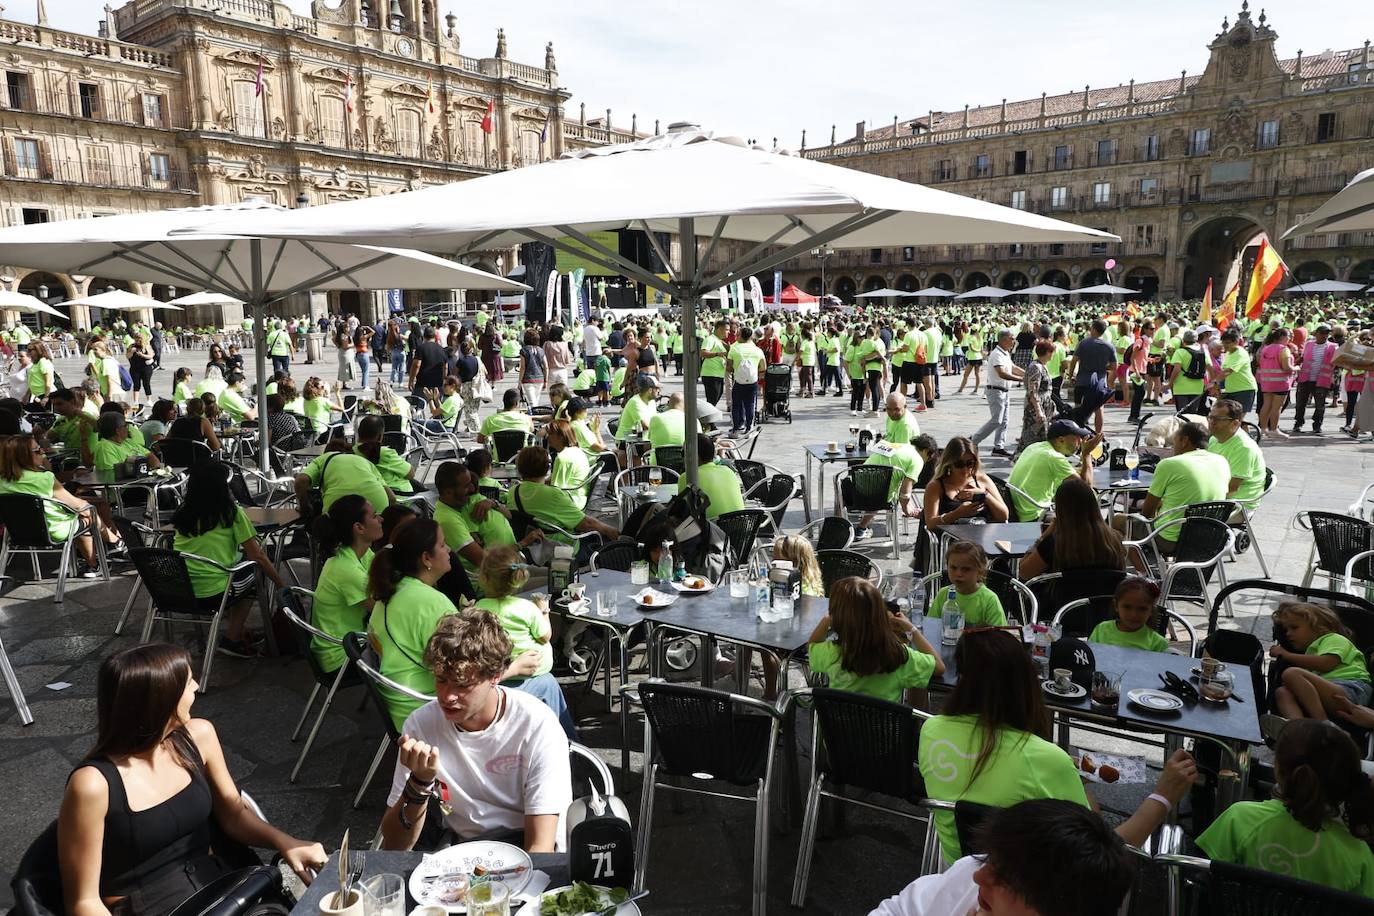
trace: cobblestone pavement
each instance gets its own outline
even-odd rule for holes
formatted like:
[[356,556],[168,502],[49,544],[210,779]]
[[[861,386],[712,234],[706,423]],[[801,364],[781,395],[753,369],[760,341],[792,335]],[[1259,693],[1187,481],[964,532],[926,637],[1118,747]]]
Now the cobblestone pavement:
[[[73,581],[63,607],[54,605],[52,583],[18,585],[0,600],[0,631],[37,720],[22,728],[7,697],[0,696],[0,781],[9,803],[0,810],[0,860],[7,875],[31,839],[56,815],[66,776],[92,742],[95,716],[95,674],[101,657],[133,640],[111,634],[133,581],[128,573],[111,583]],[[387,778],[377,778],[357,810],[351,802],[381,734],[374,710],[360,707],[357,690],[340,695],[296,786],[286,782],[299,746],[287,740],[310,687],[310,673],[299,659],[216,660],[212,688],[195,706],[217,726],[233,773],[275,823],[297,835],[316,838],[332,849],[350,826],[354,839],[374,833],[383,805]],[[752,855],[752,808],[740,803],[688,800],[679,814],[666,802],[657,807],[648,879],[653,895],[644,902],[646,913],[740,913],[747,909]],[[1264,444],[1265,456],[1278,475],[1278,486],[1258,515],[1258,535],[1276,580],[1300,582],[1311,539],[1289,523],[1299,509],[1345,509],[1370,477],[1370,449],[1337,434]],[[863,913],[914,876],[920,827],[900,818],[852,811],[839,837],[818,843],[807,913]],[[845,439],[850,418],[845,398],[792,399],[794,422],[768,423],[755,456],[792,474],[803,471],[803,444]],[[920,416],[921,428],[941,441],[976,429],[987,417],[983,396],[953,394],[955,386],[943,378],[945,396],[935,409]],[[618,727],[599,694],[585,695],[569,681],[568,694],[581,718],[583,739],[617,766]],[[790,830],[771,837],[769,912],[786,912],[796,857],[801,812],[794,812]],[[1240,599],[1232,626],[1268,636],[1267,607]],[[155,383],[158,395],[170,392],[173,367],[191,364],[199,376],[205,354],[201,351],[169,355]],[[629,777],[620,779],[620,792],[636,811],[640,761],[635,752]],[[1251,552],[1227,567],[1232,581],[1259,573]],[[1107,412],[1109,437],[1129,443],[1123,410]],[[1129,791],[1100,796],[1106,808],[1134,807]],[[888,572],[906,563],[895,563],[881,542],[870,550]],[[63,359],[57,367],[67,380],[80,378],[81,363]],[[788,514],[785,527],[794,530],[803,521],[800,500]],[[200,658],[190,627],[174,633]],[[312,368],[328,381],[337,368],[330,359]],[[28,574],[24,560],[11,564],[20,579]],[[0,907],[11,903],[7,886],[0,888]],[[67,681],[71,687],[57,692],[44,685]],[[1020,397],[1016,396],[1010,416],[1020,419]],[[667,391],[679,389],[681,380],[668,376]],[[1193,621],[1206,621],[1203,611],[1188,611]],[[1006,462],[993,459],[990,468],[1006,470]]]

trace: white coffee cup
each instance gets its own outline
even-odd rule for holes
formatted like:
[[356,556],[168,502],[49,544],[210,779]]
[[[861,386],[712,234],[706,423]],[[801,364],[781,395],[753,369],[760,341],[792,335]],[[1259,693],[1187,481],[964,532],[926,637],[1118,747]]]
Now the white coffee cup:
[[1066,692],[1070,690],[1072,685],[1072,673],[1071,669],[1057,668],[1052,671],[1056,688],[1062,692]]
[[563,590],[562,597],[570,602],[581,601],[585,594],[586,587],[584,583],[576,582],[571,584]]

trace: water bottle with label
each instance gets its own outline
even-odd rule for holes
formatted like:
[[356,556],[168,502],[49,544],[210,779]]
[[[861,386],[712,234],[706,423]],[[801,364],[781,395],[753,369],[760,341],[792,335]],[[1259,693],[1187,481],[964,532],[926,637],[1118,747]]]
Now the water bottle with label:
[[755,616],[761,621],[767,623],[775,622],[777,618],[773,611],[771,603],[770,584],[767,577],[757,577],[751,583],[752,600]]
[[673,580],[673,542],[665,539],[661,545],[657,566],[656,575],[659,582],[667,584]]
[[957,643],[962,634],[964,626],[964,615],[957,601],[955,587],[951,586],[948,590],[946,598],[942,608],[942,644],[951,645]]

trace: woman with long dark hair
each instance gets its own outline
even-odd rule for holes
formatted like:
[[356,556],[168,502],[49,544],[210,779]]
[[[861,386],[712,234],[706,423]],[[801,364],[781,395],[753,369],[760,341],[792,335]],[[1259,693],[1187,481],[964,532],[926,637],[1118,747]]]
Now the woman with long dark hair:
[[[363,630],[375,601],[368,595],[368,576],[374,556],[372,545],[382,537],[382,521],[365,497],[351,493],[336,500],[327,512],[315,520],[314,532],[321,556],[327,556],[316,585],[311,614],[313,625],[329,634],[341,638],[346,634]],[[311,649],[323,670],[334,671],[346,660],[341,647],[314,638]]]
[[[229,468],[218,462],[208,462],[189,469],[184,500],[171,519],[175,532],[173,548],[180,553],[196,555],[230,568],[245,558],[254,561],[262,572],[279,588],[286,588],[286,583],[260,545],[255,528],[236,502],[229,488]],[[217,610],[226,590],[230,590],[231,608],[225,636],[218,642],[218,652],[239,657],[256,657],[257,650],[248,639],[246,620],[252,604],[245,598],[252,593],[253,578],[250,570],[232,581],[228,572],[188,557],[187,567],[193,589],[201,608]]]
[[1046,573],[1077,569],[1126,570],[1127,556],[1119,534],[1103,520],[1095,491],[1082,478],[1075,475],[1065,479],[1056,490],[1053,501],[1054,517],[1048,528],[1028,553],[1019,561],[1018,574],[1024,580]]
[[967,437],[953,437],[947,444],[939,459],[931,481],[926,488],[924,496],[924,522],[932,527],[977,517],[996,522],[1007,521],[1008,510],[996,486],[982,470],[977,449]]
[[97,681],[97,734],[95,744],[68,780],[58,820],[58,847],[66,911],[77,916],[159,916],[170,912],[199,889],[233,868],[212,847],[211,820],[231,839],[253,847],[275,848],[306,884],[328,858],[319,843],[297,839],[267,824],[248,807],[231,777],[213,725],[190,715],[197,687],[185,649],[165,644],[145,644],[117,652],[104,660]]

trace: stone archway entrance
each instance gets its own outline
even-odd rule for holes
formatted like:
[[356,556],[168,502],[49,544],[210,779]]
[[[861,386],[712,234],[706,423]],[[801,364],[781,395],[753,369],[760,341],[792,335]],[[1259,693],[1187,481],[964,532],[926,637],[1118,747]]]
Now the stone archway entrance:
[[1224,286],[1232,264],[1239,253],[1258,235],[1265,231],[1262,226],[1245,216],[1226,216],[1206,221],[1193,232],[1186,245],[1180,291],[1182,298],[1201,298],[1210,279],[1213,283],[1214,292]]

